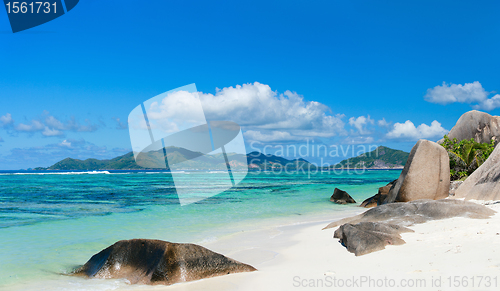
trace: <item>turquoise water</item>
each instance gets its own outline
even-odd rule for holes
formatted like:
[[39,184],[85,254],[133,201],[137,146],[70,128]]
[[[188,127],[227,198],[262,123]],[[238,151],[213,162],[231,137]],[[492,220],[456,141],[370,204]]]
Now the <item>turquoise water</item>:
[[[376,193],[377,188],[397,178],[400,171],[367,171],[362,174],[344,173],[339,175],[332,173],[250,173],[238,186],[210,198],[184,206],[179,205],[173,181],[169,173],[126,172],[102,174],[40,174],[0,173],[0,288],[9,289],[24,283],[45,280],[59,281],[58,290],[77,290],[76,286],[68,287],[67,277],[58,274],[70,272],[76,266],[84,263],[95,253],[119,240],[135,238],[163,239],[168,241],[201,243],[215,240],[225,235],[262,226],[271,223],[285,224],[298,223],[307,216],[333,214],[356,206],[337,205],[328,201],[335,187],[345,190],[358,202]],[[93,281],[81,281],[81,290],[98,290]],[[186,179],[199,180],[206,176],[196,172],[185,172]]]

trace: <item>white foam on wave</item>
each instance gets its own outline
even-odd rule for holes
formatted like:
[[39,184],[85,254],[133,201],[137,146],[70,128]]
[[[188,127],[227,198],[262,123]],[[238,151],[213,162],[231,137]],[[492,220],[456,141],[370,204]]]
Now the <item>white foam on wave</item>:
[[92,174],[122,174],[120,173],[111,173],[108,171],[85,171],[83,172],[40,172],[24,173],[20,172],[14,173],[0,173],[0,175],[73,175]]

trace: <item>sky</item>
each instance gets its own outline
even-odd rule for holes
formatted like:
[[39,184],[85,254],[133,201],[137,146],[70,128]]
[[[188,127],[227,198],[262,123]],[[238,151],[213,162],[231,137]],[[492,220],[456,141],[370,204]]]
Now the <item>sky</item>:
[[[325,144],[359,148],[370,145],[383,145],[409,152],[419,138],[437,141],[452,128],[462,113],[475,109],[500,116],[500,80],[498,70],[500,63],[500,24],[498,17],[500,1],[230,1],[110,1],[82,0],[73,10],[55,20],[22,32],[12,33],[6,11],[0,8],[0,170],[47,167],[64,158],[112,158],[132,151],[127,121],[130,112],[141,103],[164,92],[195,82],[207,120],[230,120],[241,125],[248,152],[266,147],[271,154],[279,145]],[[339,161],[344,157],[334,157],[331,162]]]

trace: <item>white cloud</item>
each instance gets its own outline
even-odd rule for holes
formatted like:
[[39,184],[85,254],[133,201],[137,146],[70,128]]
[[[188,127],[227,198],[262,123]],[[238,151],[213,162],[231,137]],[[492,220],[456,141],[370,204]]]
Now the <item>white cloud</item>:
[[172,133],[198,125],[205,124],[205,117],[197,91],[194,93],[190,93],[186,91],[177,91],[164,96],[160,102],[152,102],[146,109],[151,128],[155,129],[159,128],[168,133]]
[[0,127],[12,129],[18,132],[24,132],[31,133],[40,132],[44,136],[48,137],[55,136],[60,136],[64,135],[64,131],[83,132],[91,132],[97,130],[99,126],[91,123],[87,118],[85,126],[81,124],[73,117],[65,123],[50,115],[48,111],[44,111],[41,117],[32,120],[26,123],[21,123],[15,124],[10,113],[0,117]]
[[330,137],[341,134],[345,134],[343,118],[342,114],[332,115],[329,106],[313,101],[305,101],[303,97],[294,92],[288,90],[281,94],[273,90],[267,85],[256,82],[252,84],[247,84],[224,88],[217,91],[216,95],[200,93],[200,97],[207,119],[212,120],[228,120],[236,122],[248,130],[259,131],[266,130],[280,132],[286,132],[290,135],[290,139],[301,140],[306,136],[317,136]]
[[389,127],[391,124],[391,122],[387,122],[384,117],[383,119],[382,117],[382,119],[377,121],[378,126],[381,127]]
[[61,136],[65,134],[61,131],[56,129],[50,129],[49,127],[45,127],[45,128],[42,133],[42,135],[49,137],[54,136]]
[[462,103],[478,103],[484,101],[487,97],[489,93],[485,91],[481,84],[477,80],[472,83],[465,83],[464,85],[458,84],[446,84],[444,81],[441,86],[437,86],[433,88],[427,90],[427,93],[424,97],[425,100],[432,103],[436,103],[444,105],[457,102]]
[[[45,122],[46,125],[52,127],[50,128],[61,130],[65,129],[65,127],[63,123],[55,118],[55,117],[49,115],[49,116],[46,117]],[[48,112],[47,113],[48,115]]]
[[7,115],[1,116],[0,117],[0,127],[7,127],[13,124],[14,122],[10,113],[5,114]]
[[64,147],[71,148],[71,141],[65,140],[62,141],[62,142],[58,144],[59,146]]
[[33,120],[29,123],[31,124],[25,124],[21,123],[15,126],[15,130],[23,132],[32,132],[44,130],[45,128],[44,124],[37,120]]
[[374,120],[369,117],[371,116],[367,115],[367,116],[368,117],[360,116],[357,118],[351,117],[349,120],[349,125],[350,125],[356,128],[361,135],[370,134],[370,131],[367,130],[365,126],[369,124],[374,124]]
[[432,103],[436,103],[444,105],[452,103],[463,103],[472,104],[473,109],[481,109],[489,111],[500,107],[500,95],[498,94],[490,98],[487,97],[493,92],[487,92],[477,80],[472,83],[465,83],[464,85],[458,84],[446,84],[444,81],[442,85],[427,89],[427,93],[424,97],[425,100]]
[[334,115],[328,106],[314,101],[305,101],[303,97],[294,92],[286,90],[282,95],[272,89],[267,85],[256,82],[252,84],[239,85],[216,90],[215,95],[201,92],[191,93],[180,91],[167,95],[161,102],[154,102],[146,107],[152,128],[160,128],[166,132],[172,132],[186,127],[186,124],[195,123],[205,123],[198,117],[205,116],[207,120],[226,120],[238,123],[244,131],[250,131],[246,135],[249,139],[273,141],[288,140],[302,141],[306,137],[330,137],[346,133],[343,120],[344,116],[340,114]]
[[417,127],[409,120],[404,123],[395,123],[392,130],[386,134],[386,138],[397,139],[405,139],[416,140],[424,138],[430,138],[441,137],[449,131],[444,129],[438,121],[434,120],[431,124],[431,126],[425,125],[427,124],[422,124]]
[[476,109],[481,109],[489,111],[500,107],[500,94],[497,94],[492,97],[492,98],[484,100],[480,104],[473,106],[475,110]]

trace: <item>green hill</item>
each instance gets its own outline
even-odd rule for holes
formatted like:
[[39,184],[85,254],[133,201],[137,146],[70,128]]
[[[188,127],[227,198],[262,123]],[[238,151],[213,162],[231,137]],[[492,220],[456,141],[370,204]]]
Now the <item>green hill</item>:
[[[160,169],[169,169],[168,165],[164,168],[163,149],[162,150],[150,152],[139,156],[141,160],[141,165],[145,165],[148,167],[142,167],[137,164],[132,151],[126,154],[112,159],[107,160],[89,159],[83,160],[68,158],[62,160],[47,168],[36,168],[36,170],[121,170]],[[225,160],[222,154],[205,155],[182,148],[173,147],[169,147],[164,149],[168,157],[168,161],[175,163],[183,162],[183,169],[198,169],[203,170],[207,169],[214,170],[223,170],[227,169]],[[279,165],[284,166],[289,164],[288,169],[292,169],[304,163],[310,164],[305,160],[301,159],[295,160],[290,160],[272,155],[264,155],[261,153],[253,152],[247,155],[228,153],[228,160],[233,170],[245,166],[245,158],[250,168],[270,169]]]
[[400,168],[404,167],[409,155],[409,153],[399,150],[390,149],[389,147],[380,146],[373,151],[359,155],[359,156],[351,158],[344,160],[339,163],[335,165],[335,168],[348,168],[360,168],[364,167],[370,169],[381,169],[396,168]]
[[[36,168],[36,170],[128,170],[155,169],[169,169],[167,163],[167,168],[164,168],[163,157],[163,150],[140,155],[143,165],[147,165],[147,167],[142,167],[137,164],[135,160],[132,152],[107,160],[89,159],[83,160],[68,158],[62,160],[47,168]],[[348,163],[350,168],[361,168],[364,162],[365,167],[375,169],[400,168],[404,166],[410,153],[381,146],[375,150],[350,159],[344,160],[334,166],[338,168],[342,167],[346,168]],[[289,160],[282,157],[271,155],[267,155],[257,152],[253,152],[246,155],[231,153],[227,154],[232,169],[237,169],[245,165],[245,158],[250,169],[260,169],[271,170],[272,168],[283,167],[287,165],[287,169],[301,168],[301,165],[305,165],[302,169],[307,169],[310,163],[303,159],[299,159]],[[172,147],[165,148],[169,161],[176,163],[183,162],[183,169],[216,170],[226,170],[225,160],[222,154],[205,155],[182,148]]]

